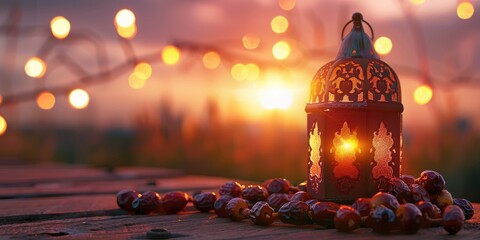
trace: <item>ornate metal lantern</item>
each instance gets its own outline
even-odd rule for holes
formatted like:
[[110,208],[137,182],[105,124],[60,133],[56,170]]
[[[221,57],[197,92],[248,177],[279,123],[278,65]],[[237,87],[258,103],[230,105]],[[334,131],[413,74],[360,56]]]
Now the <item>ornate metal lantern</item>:
[[[380,60],[373,47],[372,42],[363,29],[362,22],[366,23],[370,28],[373,41],[373,30],[360,13],[355,13],[343,29],[342,34],[343,41],[336,59],[327,63],[319,69],[311,82],[309,103],[306,104],[307,122],[307,136],[309,141],[308,156],[308,175],[307,180],[308,192],[317,199],[350,202],[359,197],[369,197],[379,191],[388,179],[399,176],[400,172],[402,139],[401,135],[403,106],[401,102],[400,84],[397,75],[389,65]],[[353,22],[353,27],[350,33],[344,38],[343,33],[348,25]]]

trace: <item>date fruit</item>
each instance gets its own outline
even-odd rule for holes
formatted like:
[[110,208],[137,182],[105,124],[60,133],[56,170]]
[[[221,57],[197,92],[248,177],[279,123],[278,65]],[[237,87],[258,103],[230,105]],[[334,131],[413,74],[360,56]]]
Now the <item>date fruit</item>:
[[338,209],[334,217],[334,224],[337,231],[342,232],[350,232],[360,227],[361,222],[361,218],[359,213],[358,212],[358,211],[353,208],[352,207],[343,205]]
[[406,203],[399,206],[396,211],[396,220],[401,231],[410,234],[414,233],[418,231],[421,225],[422,221],[422,213],[414,204],[410,203]]
[[267,199],[268,204],[276,211],[278,211],[283,205],[284,204],[289,201],[289,195],[284,193],[272,193]]
[[450,205],[445,208],[442,218],[443,219],[442,223],[443,227],[447,232],[451,234],[455,234],[461,230],[464,224],[465,218],[463,210],[458,206],[454,205]]
[[252,204],[254,204],[259,201],[266,201],[268,196],[268,194],[267,190],[259,185],[250,185],[243,189],[242,193],[242,197],[247,200]]
[[132,206],[132,202],[137,198],[140,197],[141,194],[140,194],[134,190],[129,189],[126,189],[119,191],[116,196],[116,200],[117,204],[120,208],[129,212],[133,212]]
[[276,178],[272,180],[271,180],[266,187],[269,194],[278,193],[288,193],[291,185],[289,181],[283,178]]
[[267,226],[265,225],[270,225],[274,222],[275,218],[274,216],[275,214],[274,209],[269,206],[267,202],[263,201],[258,201],[258,202],[254,204],[252,208],[250,209],[249,214],[250,220],[254,223],[258,225],[262,225]]
[[220,217],[228,217],[228,215],[225,208],[227,204],[233,197],[229,195],[223,195],[215,201],[214,206],[214,210],[216,214]]
[[184,192],[178,191],[174,191],[172,192],[168,192],[164,194],[161,198],[161,204],[165,213],[170,214],[174,214],[178,212],[183,210],[187,204],[189,200],[189,195]]
[[441,192],[445,187],[445,181],[442,175],[435,171],[431,170],[426,170],[421,173],[420,177],[415,180],[415,184],[416,183],[424,187],[430,195],[433,195]]
[[196,209],[202,212],[208,212],[214,209],[214,204],[217,199],[216,198],[216,194],[213,192],[203,192],[205,193],[200,193],[194,196],[194,199],[193,204]]
[[453,198],[453,204],[460,207],[463,211],[465,216],[465,220],[468,220],[472,218],[474,214],[474,209],[472,204],[466,199],[455,198],[454,200]]
[[312,222],[309,212],[310,209],[308,205],[304,202],[296,200],[291,200],[283,205],[278,211],[278,218],[284,223],[296,225],[302,225],[311,224]]
[[233,197],[241,197],[242,192],[244,188],[244,186],[237,182],[233,181],[228,181],[220,187],[219,192],[220,195],[229,195]]
[[231,220],[236,221],[240,221],[244,219],[249,217],[249,213],[250,209],[248,207],[248,201],[244,199],[236,197],[237,198],[232,198],[227,204],[225,207],[227,214]]

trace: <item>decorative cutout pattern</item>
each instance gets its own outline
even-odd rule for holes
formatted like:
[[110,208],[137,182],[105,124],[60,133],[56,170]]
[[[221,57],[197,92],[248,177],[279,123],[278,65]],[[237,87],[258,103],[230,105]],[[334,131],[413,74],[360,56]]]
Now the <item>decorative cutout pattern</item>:
[[367,78],[370,84],[370,88],[368,91],[368,100],[378,101],[383,102],[395,102],[399,101],[398,96],[398,83],[393,73],[393,70],[389,66],[384,63],[377,61],[370,61],[367,67]]
[[364,74],[362,68],[359,63],[352,61],[347,61],[349,62],[342,63],[337,66],[332,70],[329,81],[330,86],[329,93],[329,101],[346,102],[360,102],[364,100],[363,93],[363,86]]
[[315,126],[313,130],[314,131],[309,134],[309,145],[311,149],[310,154],[310,165],[309,174],[310,180],[312,184],[312,188],[316,191],[318,191],[319,185],[322,181],[322,177],[321,172],[322,163],[320,161],[321,134],[321,132],[319,132],[317,122],[313,125]]
[[376,163],[372,170],[373,179],[377,180],[384,176],[385,179],[389,179],[393,177],[393,168],[388,164],[392,159],[392,155],[390,150],[393,146],[394,142],[392,135],[392,133],[387,130],[383,121],[382,121],[378,130],[373,133],[373,137],[372,144],[374,152],[374,160]]
[[333,144],[335,151],[335,160],[337,164],[333,170],[335,178],[339,179],[343,177],[347,177],[351,179],[358,179],[359,171],[353,164],[356,159],[356,152],[358,148],[358,138],[356,137],[357,133],[355,132],[351,133],[350,129],[346,121],[345,121],[342,128],[341,128],[340,132],[336,132],[333,140]]
[[324,99],[325,91],[326,77],[330,68],[333,63],[333,61],[326,64],[319,69],[315,75],[311,83],[310,90],[310,103],[319,102],[323,102],[326,100]]

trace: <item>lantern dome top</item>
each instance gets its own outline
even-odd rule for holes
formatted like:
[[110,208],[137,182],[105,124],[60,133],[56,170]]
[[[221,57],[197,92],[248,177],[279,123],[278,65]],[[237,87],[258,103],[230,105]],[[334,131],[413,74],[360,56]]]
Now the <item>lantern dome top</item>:
[[[351,20],[346,24],[342,31],[342,43],[335,59],[327,63],[318,70],[311,82],[310,91],[310,97],[307,107],[314,107],[308,105],[323,104],[334,104],[338,106],[344,105],[353,106],[365,106],[376,103],[389,103],[394,102],[399,103],[402,111],[400,84],[397,75],[391,67],[380,59],[375,51],[372,43],[373,37],[373,30],[368,22],[364,21],[361,13],[354,13]],[[349,34],[343,37],[343,33],[345,29],[350,23],[354,24]],[[371,30],[372,36],[372,40],[364,30],[363,23],[367,24]]]

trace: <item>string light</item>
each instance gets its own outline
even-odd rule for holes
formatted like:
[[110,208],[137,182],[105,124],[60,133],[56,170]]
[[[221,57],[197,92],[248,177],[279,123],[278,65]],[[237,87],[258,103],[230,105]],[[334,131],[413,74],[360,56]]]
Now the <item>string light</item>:
[[414,99],[416,103],[420,105],[424,105],[428,103],[432,99],[433,93],[432,89],[428,86],[427,85],[424,85],[417,87],[415,91],[414,92]]
[[205,67],[209,69],[215,69],[219,66],[221,62],[221,58],[219,54],[213,51],[211,51],[206,53],[205,53],[202,60]]
[[45,110],[49,110],[53,108],[55,104],[55,96],[51,93],[47,91],[43,91],[45,92],[41,92],[38,96],[37,94],[37,104],[39,108]]
[[457,15],[460,19],[464,19],[465,20],[469,19],[473,16],[474,12],[474,7],[472,3],[468,2],[461,2],[457,7]]
[[145,85],[146,79],[139,78],[137,74],[133,73],[129,76],[128,80],[129,86],[133,89],[137,89],[135,90],[142,89]]
[[174,65],[178,63],[180,59],[181,55],[180,50],[174,46],[172,45],[167,45],[169,46],[165,46],[162,51],[162,58],[164,63],[168,65]]
[[118,11],[115,17],[115,24],[119,27],[123,28],[127,28],[135,24],[136,19],[135,15],[131,10],[127,9],[122,9]]
[[420,5],[424,3],[426,1],[424,0],[410,0],[413,4]]
[[257,64],[252,63],[248,63],[250,64],[245,65],[245,67],[247,71],[247,75],[245,79],[248,80],[254,81],[257,80],[260,74],[260,69]]
[[386,55],[391,52],[393,46],[392,42],[388,37],[382,36],[375,41],[374,46],[376,52],[382,55]]
[[71,27],[70,23],[65,17],[61,16],[57,16],[53,18],[50,23],[51,33],[52,31],[53,36],[59,39],[63,39],[67,37],[69,35]]
[[242,39],[243,46],[247,49],[252,50],[252,49],[256,49],[259,45],[260,43],[260,39],[257,35],[253,34],[246,34]]
[[145,62],[139,62],[135,67],[134,72],[136,76],[137,77],[144,80],[148,80],[151,76],[152,72],[152,68],[151,65]]
[[45,62],[41,59],[37,57],[32,57],[26,62],[25,67],[25,73],[29,76],[35,78],[42,78],[46,71],[46,66]]
[[282,10],[288,11],[292,10],[295,6],[296,5],[296,1],[294,0],[279,0],[279,5]]
[[273,18],[271,22],[271,27],[272,31],[278,34],[283,33],[287,30],[289,25],[288,21],[285,17],[281,16],[277,16]]
[[0,115],[0,136],[2,135],[6,132],[7,128],[7,123],[3,116]]
[[123,27],[117,26],[116,31],[117,29],[117,34],[121,37],[127,39],[133,39],[136,35],[137,31],[137,27],[136,24],[133,24],[127,27]]
[[232,66],[231,70],[231,74],[234,79],[239,81],[244,80],[247,78],[248,74],[248,70],[245,65],[241,64],[236,64]]
[[69,95],[69,101],[72,107],[76,108],[77,109],[83,109],[87,107],[89,103],[89,96],[87,92],[82,89],[76,89],[72,91],[71,91]]
[[272,54],[276,60],[283,60],[287,58],[290,54],[291,50],[290,46],[287,42],[283,41],[278,41],[277,44],[276,42],[272,48]]

